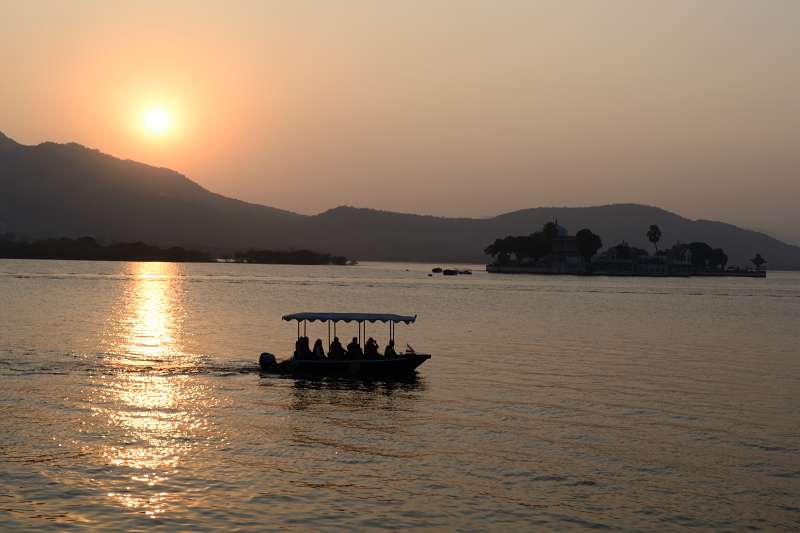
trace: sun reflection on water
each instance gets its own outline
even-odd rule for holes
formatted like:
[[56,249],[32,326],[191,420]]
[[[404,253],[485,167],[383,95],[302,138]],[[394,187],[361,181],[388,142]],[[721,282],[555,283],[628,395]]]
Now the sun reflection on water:
[[161,363],[182,364],[180,337],[183,316],[180,307],[182,288],[176,276],[179,265],[168,263],[136,263],[135,281],[127,290],[124,309],[119,325],[123,331],[115,336],[120,344],[119,351],[128,356],[124,363],[152,366]]
[[180,493],[170,489],[170,481],[180,469],[182,460],[189,455],[208,431],[206,410],[214,403],[207,390],[195,377],[185,372],[197,367],[199,357],[184,352],[181,342],[183,315],[183,290],[179,265],[170,263],[135,263],[133,276],[111,321],[109,336],[111,343],[107,363],[111,370],[104,378],[95,400],[95,415],[99,415],[107,426],[108,436],[99,453],[104,463],[122,473],[105,494],[122,505],[155,518],[180,502]]

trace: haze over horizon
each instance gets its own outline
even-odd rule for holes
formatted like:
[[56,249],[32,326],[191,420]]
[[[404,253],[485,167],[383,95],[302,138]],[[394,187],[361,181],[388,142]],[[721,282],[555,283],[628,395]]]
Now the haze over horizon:
[[483,217],[529,207],[638,203],[658,206],[688,217],[720,220],[766,232],[793,243],[800,243],[800,213],[794,204],[800,190],[800,65],[795,56],[800,5],[792,2],[614,2],[517,2],[505,3],[502,10],[487,3],[462,3],[457,9],[443,2],[328,4],[248,2],[233,7],[214,2],[151,3],[123,6],[90,2],[7,4],[0,25],[6,44],[0,51],[5,76],[0,88],[0,130],[21,143],[77,142],[117,156],[175,169],[216,193],[307,214],[342,205],[446,216]]

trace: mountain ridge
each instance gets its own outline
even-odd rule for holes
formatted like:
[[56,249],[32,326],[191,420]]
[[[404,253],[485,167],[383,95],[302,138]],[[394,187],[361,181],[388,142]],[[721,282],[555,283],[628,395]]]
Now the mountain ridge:
[[700,219],[692,220],[658,207],[629,203],[579,207],[531,207],[484,218],[454,218],[341,205],[310,216],[224,196],[211,191],[174,170],[114,157],[76,143],[47,143],[25,146],[0,133],[0,220],[0,233],[11,232],[25,238],[78,237],[89,234],[105,242],[141,241],[161,245],[176,245],[221,251],[253,247],[279,249],[308,248],[366,260],[453,262],[485,262],[483,248],[498,237],[536,232],[545,222],[556,219],[573,233],[586,226],[602,237],[606,248],[624,240],[635,246],[653,249],[644,235],[649,224],[659,224],[663,233],[662,248],[676,242],[706,241],[727,251],[732,263],[744,264],[756,253],[762,253],[771,268],[800,269],[800,249],[763,233],[718,221]]

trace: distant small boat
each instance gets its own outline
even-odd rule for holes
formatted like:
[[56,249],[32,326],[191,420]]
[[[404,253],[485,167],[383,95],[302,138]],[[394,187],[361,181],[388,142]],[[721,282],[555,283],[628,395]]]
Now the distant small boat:
[[432,269],[432,273],[441,273],[446,276],[467,275],[472,275],[472,271],[470,269],[466,269],[462,270],[449,268],[443,270],[440,266]]
[[[432,355],[417,352],[407,345],[406,351],[393,357],[359,358],[300,358],[294,357],[280,361],[271,353],[265,352],[260,355],[259,364],[262,371],[289,375],[340,376],[349,376],[366,377],[370,376],[391,377],[399,377],[411,374]],[[283,316],[284,321],[297,321],[298,339],[302,338],[299,331],[302,323],[304,336],[307,322],[319,321],[328,323],[328,346],[331,346],[331,325],[333,325],[333,334],[336,338],[336,324],[341,321],[358,323],[358,344],[363,346],[362,338],[366,341],[366,322],[378,322],[389,323],[389,340],[394,341],[395,324],[399,322],[407,324],[415,322],[416,315],[411,316],[390,314],[358,313],[297,313]]]

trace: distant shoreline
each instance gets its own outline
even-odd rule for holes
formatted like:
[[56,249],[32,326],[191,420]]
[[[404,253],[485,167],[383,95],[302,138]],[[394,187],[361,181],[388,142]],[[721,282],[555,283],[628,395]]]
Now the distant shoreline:
[[359,264],[356,262],[350,262],[342,265],[331,263],[324,264],[310,263],[278,263],[235,261],[227,261],[222,259],[200,260],[149,259],[109,258],[95,258],[97,259],[83,258],[47,257],[10,257],[0,256],[0,261],[7,260],[36,261],[73,261],[96,262],[133,262],[156,263],[180,263],[203,264],[232,264],[255,265],[261,264],[270,265],[301,266],[353,266]]
[[165,248],[140,242],[117,243],[106,245],[100,244],[92,237],[48,239],[31,242],[0,237],[0,259],[43,260],[119,261],[195,263],[285,264],[290,265],[346,265],[356,263],[343,256],[339,256],[307,250],[296,250],[282,251],[249,249],[220,256],[206,252],[175,247]]

